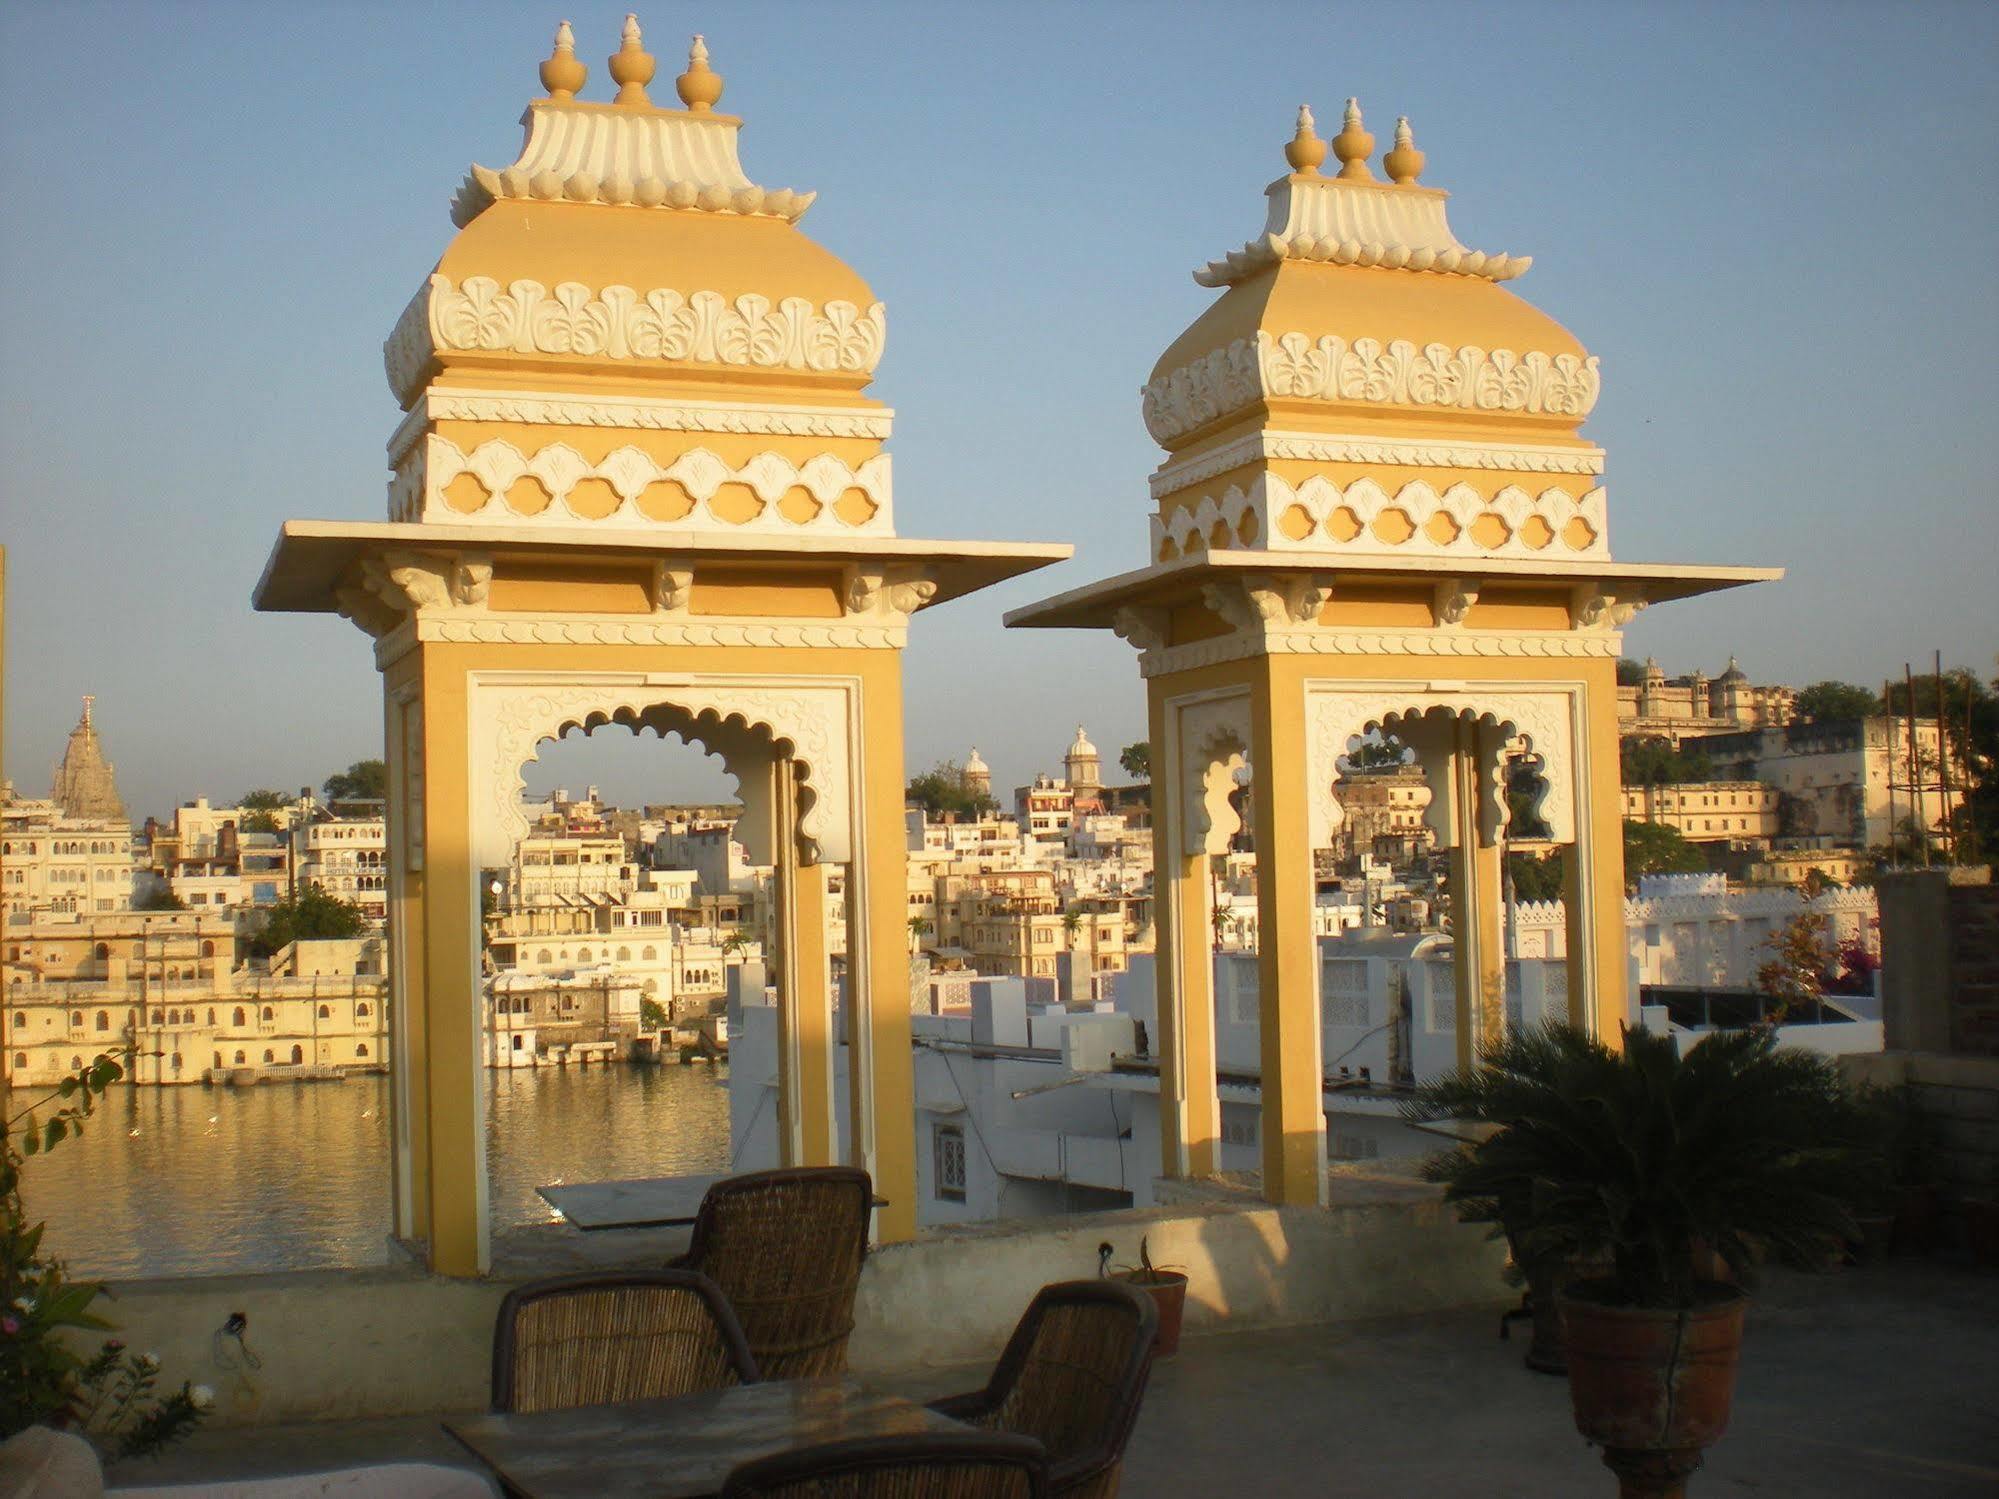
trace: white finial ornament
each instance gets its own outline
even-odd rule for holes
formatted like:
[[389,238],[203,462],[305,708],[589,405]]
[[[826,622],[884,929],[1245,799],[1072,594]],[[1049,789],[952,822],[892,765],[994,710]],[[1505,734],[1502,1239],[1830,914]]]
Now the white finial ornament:
[[625,45],[636,49],[642,45],[641,29],[635,13],[627,13],[624,19],[621,35],[621,42]]
[[574,35],[570,21],[565,19],[559,22],[554,38],[554,43],[557,50],[563,52],[574,52]]
[[695,34],[692,38],[689,53],[690,64],[706,64],[710,58],[703,34]]

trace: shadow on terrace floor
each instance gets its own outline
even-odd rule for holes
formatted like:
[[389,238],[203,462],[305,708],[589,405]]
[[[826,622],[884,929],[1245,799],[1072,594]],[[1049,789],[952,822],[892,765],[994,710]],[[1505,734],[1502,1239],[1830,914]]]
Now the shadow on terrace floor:
[[[1565,1383],[1521,1368],[1522,1341],[1499,1343],[1492,1311],[1470,1310],[1426,1317],[1230,1334],[1188,1340],[1178,1358],[1158,1368],[1130,1451],[1124,1493],[1134,1497],[1250,1492],[1264,1499],[1363,1493],[1373,1499],[1422,1499],[1466,1493],[1546,1499],[1610,1499],[1615,1481],[1572,1429]],[[1733,1428],[1691,1484],[1692,1499],[1753,1494],[1948,1499],[1999,1492],[1999,1427],[1991,1401],[1999,1380],[1999,1278],[1941,1263],[1904,1263],[1819,1277],[1772,1274],[1753,1301]],[[196,1480],[399,1458],[462,1459],[432,1420],[405,1420],[207,1433],[169,1458],[119,1469],[112,1481],[133,1484]],[[910,1395],[944,1394],[982,1382],[984,1368],[884,1382]]]

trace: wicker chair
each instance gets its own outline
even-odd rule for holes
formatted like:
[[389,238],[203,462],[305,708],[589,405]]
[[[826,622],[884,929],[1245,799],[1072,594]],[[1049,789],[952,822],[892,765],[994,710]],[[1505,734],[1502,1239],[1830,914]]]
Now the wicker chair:
[[672,1264],[710,1277],[722,1288],[742,1326],[763,1379],[777,1380],[843,1373],[873,1198],[869,1173],[852,1167],[813,1167],[749,1173],[718,1182],[704,1195],[687,1253]]
[[1149,1375],[1158,1314],[1151,1298],[1119,1282],[1100,1279],[1052,1284],[1039,1291],[1006,1346],[985,1389],[932,1402],[930,1408],[977,1427],[1032,1436],[1042,1443],[1050,1457],[1050,1494],[1065,1499],[1108,1499],[1118,1491],[1124,1448],[1136,1418]]
[[738,1323],[720,1289],[704,1276],[681,1270],[566,1275],[522,1285],[506,1294],[498,1314],[493,1356],[492,1403],[496,1411],[522,1413],[679,1395],[756,1381],[758,1372]]
[[1046,1455],[1037,1441],[1015,1435],[989,1432],[945,1432],[851,1439],[782,1452],[738,1466],[725,1480],[721,1499],[1044,1499],[1048,1495]]

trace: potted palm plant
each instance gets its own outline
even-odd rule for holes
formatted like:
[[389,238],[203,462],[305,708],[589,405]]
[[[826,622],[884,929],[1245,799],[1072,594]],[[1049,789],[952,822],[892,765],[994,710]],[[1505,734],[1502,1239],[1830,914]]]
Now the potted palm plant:
[[1784,1262],[1816,1264],[1854,1228],[1848,1201],[1872,1133],[1829,1057],[1779,1047],[1770,1028],[1715,1033],[1682,1052],[1672,1037],[1627,1030],[1618,1049],[1566,1026],[1513,1034],[1488,1051],[1481,1065],[1445,1077],[1425,1091],[1424,1106],[1496,1126],[1462,1167],[1438,1168],[1449,1198],[1476,1213],[1530,1183],[1527,1217],[1514,1231],[1527,1256],[1601,1265],[1602,1275],[1569,1282],[1558,1293],[1576,1424],[1618,1476],[1625,1499],[1674,1497],[1727,1426],[1746,1303],[1742,1290],[1701,1274],[1709,1253],[1739,1275],[1757,1252]]
[[1153,1352],[1157,1358],[1167,1358],[1177,1353],[1183,1319],[1188,1277],[1184,1272],[1172,1266],[1157,1266],[1150,1260],[1148,1240],[1142,1235],[1138,1265],[1110,1269],[1109,1263],[1113,1250],[1109,1243],[1099,1244],[1099,1275],[1123,1281],[1151,1296],[1159,1313]]

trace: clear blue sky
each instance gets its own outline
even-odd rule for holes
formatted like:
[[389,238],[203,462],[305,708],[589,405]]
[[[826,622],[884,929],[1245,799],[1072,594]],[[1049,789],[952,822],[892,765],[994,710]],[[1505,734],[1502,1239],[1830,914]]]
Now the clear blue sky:
[[[907,660],[911,768],[978,744],[1006,787],[1055,763],[1078,718],[1108,754],[1143,732],[1142,694],[1128,648],[1106,636],[1001,631],[1003,608],[1142,562],[1153,463],[1135,394],[1156,356],[1211,298],[1187,272],[1254,233],[1299,101],[1330,119],[1357,93],[1380,140],[1406,112],[1466,244],[1537,257],[1517,290],[1563,320],[1603,359],[1605,393],[1586,431],[1608,449],[1613,549],[1623,559],[1782,563],[1787,582],[1645,614],[1627,641],[1677,671],[1739,655],[1757,680],[1879,679],[1934,649],[1989,674],[1999,642],[1995,557],[1999,198],[1999,7],[1978,3],[1089,6],[707,3],[641,10],[666,81],[691,30],[706,31],[754,180],[821,191],[803,227],[859,268],[890,308],[890,344],[873,389],[896,408],[897,524],[906,535],[1071,540],[1079,558],[1059,570],[920,616]],[[383,443],[396,421],[379,344],[452,233],[445,205],[469,162],[506,165],[555,20],[569,13],[601,98],[623,5],[56,5],[18,2],[1,13],[0,532],[8,545],[6,771],[38,795],[88,690],[134,810],[311,781],[380,749],[378,686],[364,638],[338,618],[253,615],[247,599],[281,520],[384,515]],[[632,799],[686,788],[644,781],[630,753],[575,757],[565,746],[530,783],[595,778]]]

